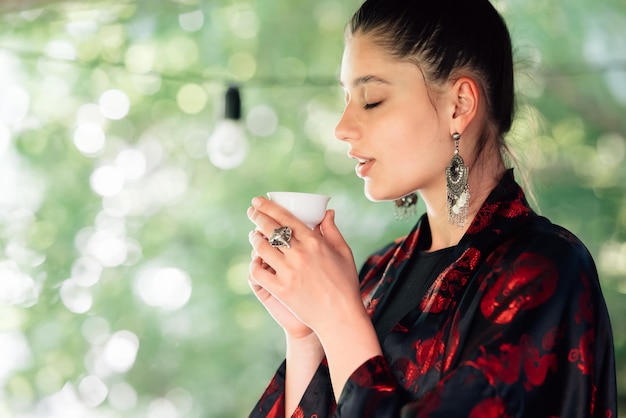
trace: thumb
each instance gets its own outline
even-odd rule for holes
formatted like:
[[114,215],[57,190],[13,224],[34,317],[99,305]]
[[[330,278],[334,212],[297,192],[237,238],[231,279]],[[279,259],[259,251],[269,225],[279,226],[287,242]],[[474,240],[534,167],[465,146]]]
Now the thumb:
[[347,243],[340,232],[335,223],[335,211],[332,209],[328,209],[325,216],[320,225],[320,229],[322,234],[325,239],[335,250],[339,251],[344,254],[349,253],[351,256],[351,251]]

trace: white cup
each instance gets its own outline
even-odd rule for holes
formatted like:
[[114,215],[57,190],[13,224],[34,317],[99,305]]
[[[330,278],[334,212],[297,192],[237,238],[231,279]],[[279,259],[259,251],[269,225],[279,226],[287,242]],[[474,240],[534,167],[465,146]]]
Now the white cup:
[[315,228],[321,222],[325,215],[327,204],[330,199],[330,196],[318,194],[297,192],[268,192],[267,194],[271,200],[288,210],[311,229]]

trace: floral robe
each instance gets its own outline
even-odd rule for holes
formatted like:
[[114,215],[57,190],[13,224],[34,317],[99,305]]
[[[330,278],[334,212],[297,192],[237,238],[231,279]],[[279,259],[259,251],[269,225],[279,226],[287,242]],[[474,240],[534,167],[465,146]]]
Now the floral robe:
[[[334,398],[326,361],[320,364],[293,417],[448,417],[588,417],[617,418],[615,370],[612,335],[607,311],[592,258],[583,244],[569,232],[532,212],[510,169],[485,202],[455,250],[454,261],[437,278],[413,310],[398,322],[381,343],[384,355],[368,359],[349,378],[337,403]],[[395,279],[401,275],[417,244],[422,218],[411,233],[370,257],[360,273],[362,298],[374,322]],[[284,417],[284,361],[252,412],[250,417]]]

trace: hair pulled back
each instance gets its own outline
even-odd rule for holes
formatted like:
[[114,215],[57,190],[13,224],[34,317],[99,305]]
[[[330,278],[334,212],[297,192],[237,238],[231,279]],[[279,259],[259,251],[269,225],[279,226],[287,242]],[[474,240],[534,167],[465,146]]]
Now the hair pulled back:
[[510,36],[504,21],[488,0],[366,0],[352,18],[347,27],[349,34],[360,33],[373,36],[374,40],[396,58],[409,60],[420,67],[428,83],[441,84],[458,76],[464,75],[472,77],[477,83],[485,96],[488,115],[499,141],[511,127],[514,110],[514,93],[512,51]]

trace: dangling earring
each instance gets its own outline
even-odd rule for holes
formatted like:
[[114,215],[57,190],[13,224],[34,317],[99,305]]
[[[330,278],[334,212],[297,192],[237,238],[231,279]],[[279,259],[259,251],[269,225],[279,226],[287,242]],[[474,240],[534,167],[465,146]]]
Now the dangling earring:
[[464,165],[464,161],[459,153],[459,141],[461,136],[458,132],[451,135],[455,142],[455,151],[450,163],[450,166],[446,168],[448,221],[451,224],[455,224],[462,228],[467,218],[469,205],[470,195],[468,181],[468,167]]
[[413,192],[401,198],[394,201],[394,217],[399,220],[404,220],[408,218],[416,213],[416,206],[418,201],[418,197],[417,193]]

